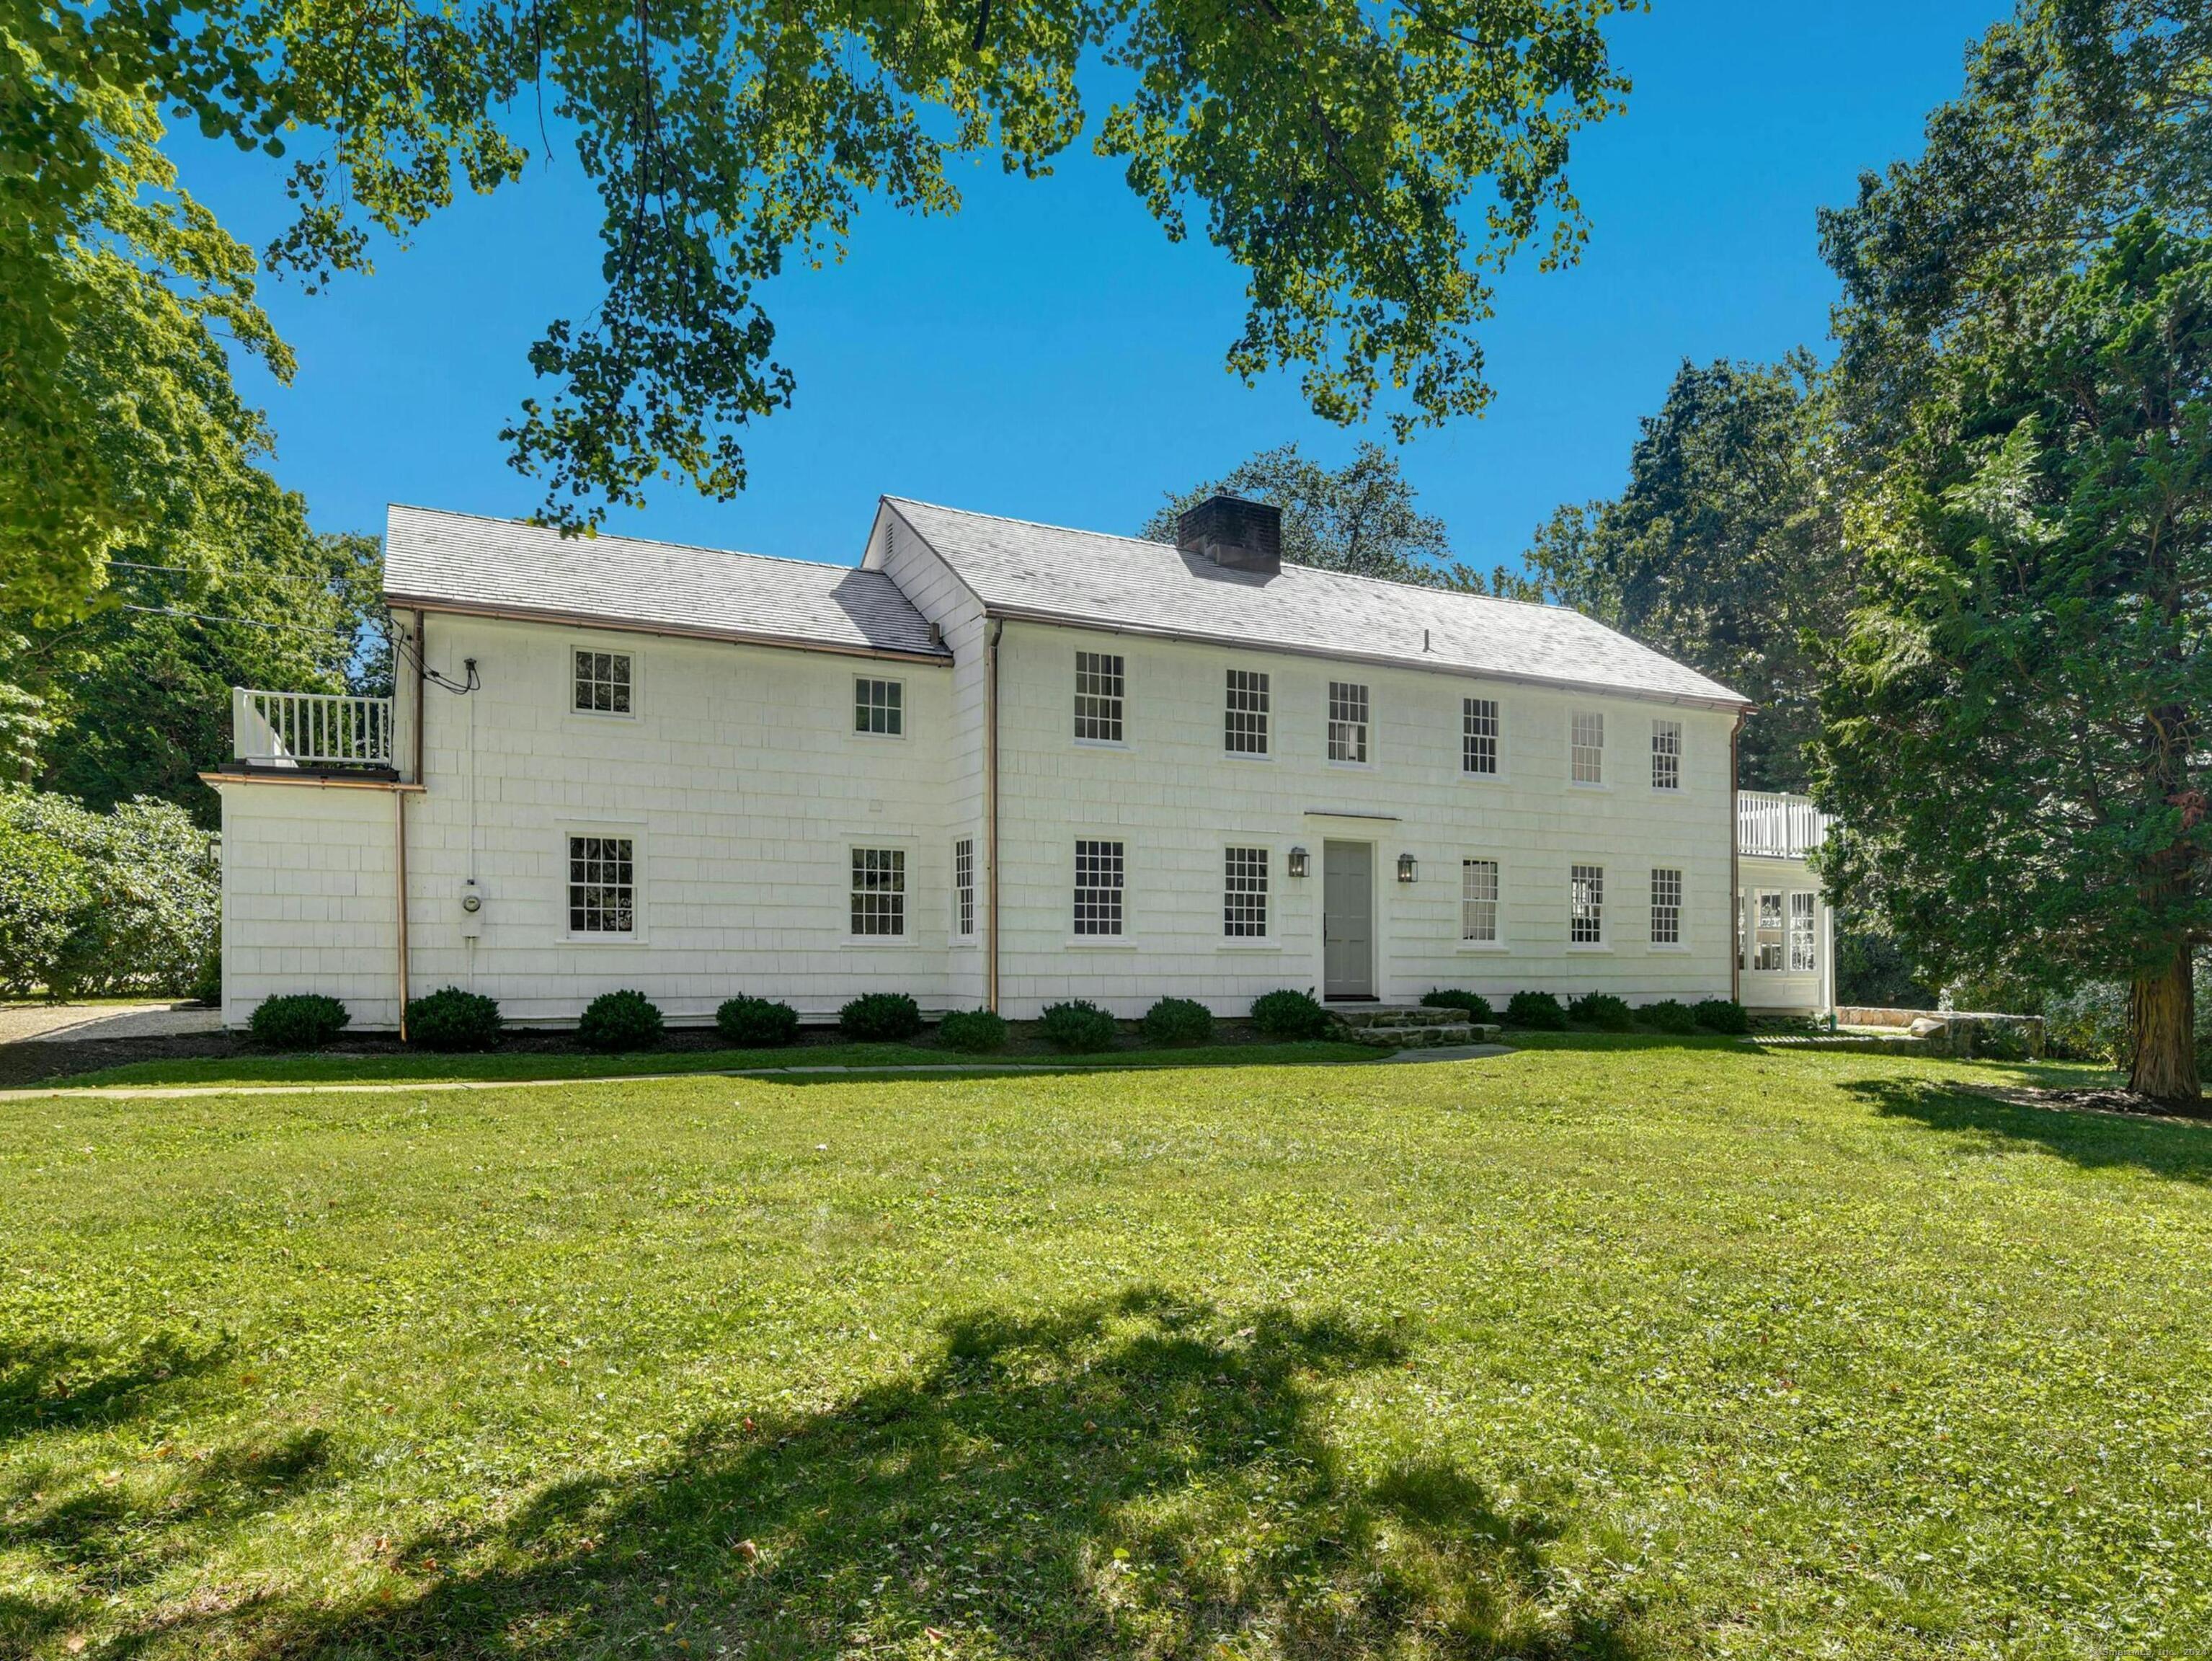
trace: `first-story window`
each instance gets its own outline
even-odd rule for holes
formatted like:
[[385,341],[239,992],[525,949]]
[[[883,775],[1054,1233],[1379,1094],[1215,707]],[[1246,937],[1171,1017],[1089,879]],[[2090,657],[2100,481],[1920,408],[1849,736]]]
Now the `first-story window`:
[[578,648],[573,652],[573,709],[577,712],[627,715],[632,713],[633,682],[633,660],[629,654]]
[[1813,972],[1817,969],[1816,897],[1814,892],[1800,891],[1790,894],[1790,970],[1796,973]]
[[1265,672],[1231,669],[1227,671],[1224,722],[1224,750],[1231,754],[1267,755],[1269,750],[1270,676]]
[[1651,784],[1653,788],[1674,791],[1681,788],[1682,722],[1673,719],[1655,719],[1652,724],[1651,754]]
[[975,931],[975,904],[974,842],[972,838],[962,838],[955,841],[953,854],[954,934],[960,938],[971,938]]
[[1267,933],[1269,852],[1266,848],[1229,848],[1224,852],[1224,934],[1231,938],[1265,938]]
[[1680,869],[1654,868],[1651,873],[1650,940],[1654,945],[1680,945],[1683,878]]
[[1462,879],[1461,939],[1469,942],[1495,943],[1498,938],[1499,866],[1496,860],[1468,859],[1462,861]]
[[1596,945],[1603,941],[1604,872],[1602,867],[1579,864],[1571,867],[1571,895],[1570,944]]
[[1581,784],[1601,784],[1603,780],[1604,718],[1601,712],[1577,712],[1571,715],[1571,782]]
[[1123,931],[1124,844],[1118,841],[1079,839],[1075,844],[1075,875],[1073,911],[1073,933],[1079,936],[1120,936]]
[[1765,971],[1782,970],[1784,959],[1783,895],[1778,891],[1759,891],[1755,897],[1755,918],[1753,941],[1752,969]]
[[902,683],[897,680],[857,677],[854,683],[854,731],[858,733],[900,737],[903,733]]
[[635,932],[635,843],[629,837],[569,836],[568,929],[573,934],[629,935]]
[[1462,771],[1469,775],[1495,776],[1499,772],[1500,712],[1497,700],[1471,697],[1463,699],[1462,734]]
[[1119,744],[1123,740],[1124,659],[1119,654],[1079,651],[1076,654],[1076,676],[1074,705],[1074,737],[1079,740]]
[[856,937],[903,937],[906,933],[906,885],[905,855],[902,849],[855,848],[851,850],[850,921],[852,934]]
[[1363,684],[1330,682],[1328,691],[1328,709],[1327,758],[1331,762],[1367,763],[1370,712],[1369,688]]

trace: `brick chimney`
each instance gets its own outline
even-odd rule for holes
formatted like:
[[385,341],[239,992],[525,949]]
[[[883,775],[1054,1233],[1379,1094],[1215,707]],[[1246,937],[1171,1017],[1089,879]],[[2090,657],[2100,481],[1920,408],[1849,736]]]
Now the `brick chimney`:
[[1218,494],[1181,515],[1177,526],[1177,546],[1181,551],[1200,554],[1219,565],[1232,569],[1272,575],[1280,570],[1280,510],[1273,505]]

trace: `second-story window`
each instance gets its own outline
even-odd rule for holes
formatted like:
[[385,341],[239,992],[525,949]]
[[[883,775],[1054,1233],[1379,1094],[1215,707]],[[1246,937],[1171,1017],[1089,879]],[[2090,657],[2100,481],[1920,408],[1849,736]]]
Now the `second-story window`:
[[1124,660],[1120,654],[1079,651],[1076,654],[1074,712],[1074,737],[1079,740],[1120,744],[1123,738]]
[[1651,785],[1654,789],[1680,790],[1681,782],[1682,724],[1678,719],[1655,719],[1652,724],[1651,752]]
[[1497,700],[1471,697],[1463,699],[1462,743],[1462,772],[1472,775],[1494,776],[1499,772],[1500,714]]
[[622,715],[632,714],[633,690],[633,660],[629,654],[577,648],[573,652],[574,681],[572,708],[578,712]]
[[854,731],[859,733],[888,736],[903,735],[902,684],[897,680],[858,678],[854,681]]
[[1369,759],[1370,690],[1364,684],[1331,682],[1328,689],[1328,760],[1365,764]]
[[1601,712],[1577,712],[1571,715],[1571,782],[1578,784],[1601,784],[1603,781],[1604,719]]
[[1267,755],[1269,748],[1270,679],[1267,672],[1232,669],[1226,671],[1224,728],[1224,749],[1231,754]]

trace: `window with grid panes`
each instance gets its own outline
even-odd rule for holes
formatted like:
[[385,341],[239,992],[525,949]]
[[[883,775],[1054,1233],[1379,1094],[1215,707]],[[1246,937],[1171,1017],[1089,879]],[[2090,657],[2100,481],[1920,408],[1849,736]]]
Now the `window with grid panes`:
[[1683,878],[1680,869],[1655,868],[1651,873],[1650,940],[1656,945],[1679,945],[1681,941]]
[[574,651],[573,709],[580,712],[625,715],[632,713],[633,661],[629,654],[578,648]]
[[1123,930],[1124,844],[1118,841],[1079,839],[1075,844],[1075,877],[1073,903],[1073,933],[1079,936],[1120,936]]
[[1226,672],[1224,726],[1224,749],[1231,754],[1264,755],[1269,752],[1270,677],[1266,672],[1231,669]]
[[1790,894],[1790,966],[1791,972],[1813,972],[1818,967],[1815,902],[1814,892],[1800,891]]
[[975,934],[975,906],[974,843],[972,838],[961,838],[955,842],[953,882],[956,935],[962,938],[970,937]]
[[1680,790],[1681,779],[1682,724],[1677,719],[1655,719],[1652,724],[1651,751],[1651,784],[1655,789]]
[[856,677],[854,684],[854,731],[859,733],[889,736],[902,736],[902,683],[896,680]]
[[857,937],[903,937],[906,933],[905,854],[902,849],[855,848],[851,850],[850,919],[852,934]]
[[1601,712],[1577,712],[1571,716],[1571,777],[1573,783],[1598,784],[1603,782],[1604,717]]
[[1231,938],[1265,938],[1267,934],[1269,853],[1266,848],[1227,848],[1224,857],[1224,934]]
[[1570,944],[1596,945],[1603,941],[1604,872],[1601,867],[1578,864],[1571,867],[1571,900]]
[[1121,743],[1123,736],[1124,660],[1120,654],[1079,651],[1076,654],[1074,712],[1074,736],[1079,740]]
[[634,839],[628,837],[582,835],[568,837],[569,875],[568,894],[569,933],[579,934],[624,934],[635,933],[635,853]]
[[1367,763],[1370,712],[1369,688],[1364,684],[1329,682],[1327,758],[1332,762]]
[[1493,943],[1498,940],[1499,867],[1497,860],[1469,859],[1462,861],[1462,941]]
[[1463,700],[1462,770],[1467,774],[1492,776],[1499,772],[1500,714],[1497,700],[1469,697]]

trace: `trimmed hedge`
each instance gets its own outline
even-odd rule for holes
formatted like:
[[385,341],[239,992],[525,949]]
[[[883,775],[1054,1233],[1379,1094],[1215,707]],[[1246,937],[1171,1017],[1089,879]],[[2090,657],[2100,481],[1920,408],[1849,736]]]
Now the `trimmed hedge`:
[[855,1040],[872,1042],[899,1041],[912,1037],[921,1031],[923,1023],[916,1001],[907,994],[872,993],[854,998],[842,1007],[839,1018],[841,1030]]
[[1634,1024],[1633,1013],[1625,1001],[1616,995],[1594,991],[1574,1000],[1568,1007],[1570,1020],[1613,1032],[1624,1032],[1632,1030]]
[[1658,1031],[1678,1035],[1692,1033],[1698,1030],[1697,1018],[1692,1008],[1677,1000],[1668,999],[1644,1006],[1636,1011],[1637,1018],[1644,1025]]
[[1098,1051],[1110,1048],[1120,1031],[1115,1019],[1090,1001],[1074,1000],[1047,1007],[1041,1014],[1041,1034],[1056,1048],[1073,1052]]
[[497,1001],[489,997],[449,986],[409,1002],[407,1012],[408,1042],[429,1050],[447,1052],[488,1050],[498,1044],[503,1024]]
[[1561,1031],[1567,1025],[1567,1013],[1556,996],[1551,993],[1523,990],[1515,993],[1510,1000],[1504,1016],[1506,1026],[1531,1030]]
[[1450,989],[1435,989],[1421,996],[1420,1004],[1425,1007],[1455,1009],[1465,1012],[1473,1022],[1488,1024],[1497,1020],[1492,1007],[1484,996],[1470,990]]
[[1206,1043],[1214,1034],[1214,1017],[1205,1006],[1191,1000],[1164,997],[1155,1002],[1142,1019],[1142,1031],[1147,1039],[1158,1044],[1191,1044]]
[[1313,1039],[1325,1037],[1332,1027],[1328,1012],[1308,993],[1285,989],[1265,994],[1253,1002],[1250,1019],[1255,1029],[1267,1036],[1287,1039]]
[[652,1049],[660,1043],[665,1026],[659,1007],[639,991],[623,989],[601,994],[584,1011],[576,1031],[579,1041],[589,1048],[610,1052]]
[[1692,1014],[1698,1025],[1710,1031],[1727,1035],[1742,1035],[1750,1031],[1750,1021],[1743,1006],[1733,999],[1705,999],[1693,1007]]
[[998,1050],[1005,1045],[1008,1031],[1007,1021],[994,1011],[980,1007],[974,1010],[949,1012],[939,1021],[938,1037],[945,1047],[968,1053],[983,1053]]
[[254,1039],[277,1050],[313,1050],[331,1040],[350,1023],[350,1014],[343,1004],[335,998],[316,994],[276,995],[263,1001],[248,1019],[248,1030]]
[[786,1047],[795,1041],[799,1027],[799,1014],[792,1006],[780,1001],[740,995],[722,1002],[716,1011],[715,1024],[720,1035],[741,1048]]

